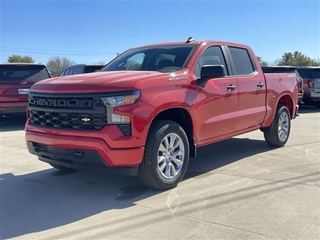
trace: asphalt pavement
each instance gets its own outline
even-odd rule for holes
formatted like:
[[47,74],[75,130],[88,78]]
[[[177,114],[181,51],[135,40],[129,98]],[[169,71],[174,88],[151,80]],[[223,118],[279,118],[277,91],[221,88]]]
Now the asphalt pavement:
[[180,239],[184,240],[213,239],[320,239],[320,113],[318,108],[304,106],[300,110],[300,116],[292,121],[291,136],[285,147],[276,149],[268,147],[260,130],[200,148],[196,158],[191,158],[187,174],[183,180],[176,188],[165,191],[152,190],[144,186],[134,177],[85,171],[76,171],[66,172],[57,170],[28,153],[24,139],[24,118],[8,118],[0,123],[0,239]]

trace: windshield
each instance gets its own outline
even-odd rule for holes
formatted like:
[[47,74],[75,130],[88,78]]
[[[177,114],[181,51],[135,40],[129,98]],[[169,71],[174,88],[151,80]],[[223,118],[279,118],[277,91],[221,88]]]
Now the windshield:
[[169,72],[173,72],[178,71],[184,68],[188,62],[193,52],[197,45],[175,45],[173,46],[160,46],[131,49],[125,52],[115,59],[104,68],[100,71],[150,71]]
[[4,81],[8,81],[13,80],[11,81],[18,80],[20,81],[25,80],[42,80],[47,78],[51,78],[45,66],[37,65],[20,65],[22,66],[16,65],[0,65],[0,80]]

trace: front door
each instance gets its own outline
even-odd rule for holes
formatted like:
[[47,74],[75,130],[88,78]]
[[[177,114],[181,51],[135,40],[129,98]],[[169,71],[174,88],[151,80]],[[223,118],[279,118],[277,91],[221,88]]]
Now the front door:
[[197,137],[198,143],[199,146],[210,142],[220,138],[224,135],[230,134],[237,129],[238,107],[238,90],[237,81],[235,77],[229,75],[229,71],[227,67],[225,59],[220,46],[211,46],[204,51],[199,60],[195,72],[196,77],[199,78],[202,66],[207,65],[222,65],[224,69],[226,76],[221,78],[210,79],[204,87],[199,87],[196,98],[195,108],[197,115],[198,129],[199,129]]

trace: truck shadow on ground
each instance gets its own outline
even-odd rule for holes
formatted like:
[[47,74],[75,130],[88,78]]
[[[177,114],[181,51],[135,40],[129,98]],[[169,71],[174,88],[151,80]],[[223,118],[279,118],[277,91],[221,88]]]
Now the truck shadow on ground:
[[251,156],[268,151],[272,150],[274,149],[269,147],[264,140],[259,140],[244,138],[233,138],[226,140],[205,146],[198,149],[197,156],[196,158],[191,158],[189,164],[188,171],[183,179],[187,179],[190,177],[194,177],[214,170],[242,159]]
[[[116,209],[123,209],[135,206],[137,201],[153,197],[159,194],[168,194],[164,191],[160,191],[148,188],[141,184],[136,177],[132,177],[101,173],[82,171],[61,171],[50,168],[44,170],[22,175],[16,176],[10,173],[0,175],[1,201],[1,230],[0,239],[7,239],[21,236],[30,233],[39,232],[73,223],[97,214],[110,211]],[[190,160],[188,171],[182,181],[186,181],[191,178],[198,177],[205,173],[211,172],[220,167],[233,163],[246,157],[271,150],[263,140],[255,140],[244,138],[234,138],[199,148],[197,157]]]

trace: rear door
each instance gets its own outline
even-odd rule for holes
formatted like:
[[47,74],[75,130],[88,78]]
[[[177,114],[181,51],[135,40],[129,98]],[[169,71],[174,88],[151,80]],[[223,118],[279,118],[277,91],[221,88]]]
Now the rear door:
[[266,113],[266,86],[265,77],[262,72],[258,72],[250,53],[248,49],[244,48],[229,46],[228,49],[229,53],[234,77],[237,79],[239,99],[239,115],[237,125],[237,130],[241,130],[252,127],[260,125],[263,121]]

